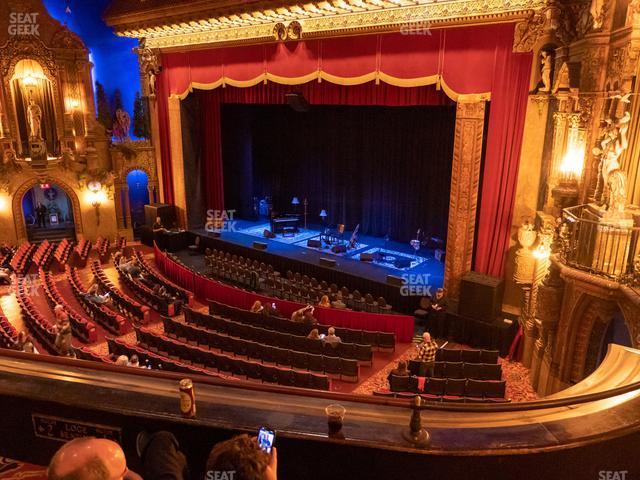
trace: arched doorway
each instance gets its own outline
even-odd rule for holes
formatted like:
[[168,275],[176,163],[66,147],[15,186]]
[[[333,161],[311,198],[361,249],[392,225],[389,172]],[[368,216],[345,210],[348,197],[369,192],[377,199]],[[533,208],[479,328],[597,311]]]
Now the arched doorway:
[[144,206],[149,203],[149,176],[145,171],[138,169],[130,171],[127,175],[126,180],[128,188],[129,203],[131,222],[131,226],[135,237],[139,237],[140,228],[145,225],[145,215]]
[[606,355],[609,344],[613,343],[628,347],[633,347],[633,344],[630,332],[625,321],[623,313],[618,309],[615,313],[612,319],[607,325],[603,335],[597,362],[597,366],[600,364]]
[[45,239],[52,241],[58,241],[66,237],[75,240],[75,232],[76,232],[73,203],[65,191],[61,186],[51,183],[35,184],[23,194],[21,201],[22,213],[26,228],[27,237],[29,241],[41,241]]

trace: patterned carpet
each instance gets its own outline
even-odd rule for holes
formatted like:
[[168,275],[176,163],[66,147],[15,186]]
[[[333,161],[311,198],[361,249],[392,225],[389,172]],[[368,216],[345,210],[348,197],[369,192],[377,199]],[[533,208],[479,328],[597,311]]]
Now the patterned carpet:
[[[506,380],[506,398],[511,399],[512,402],[521,402],[534,400],[538,398],[529,381],[529,370],[518,362],[509,362],[500,357],[498,362],[502,364],[503,379]],[[355,389],[353,393],[358,394],[369,395],[377,390],[388,389],[388,384],[387,377],[390,371],[396,367],[399,360],[408,360],[414,358],[416,353],[412,347],[395,361],[390,363]],[[446,348],[470,348],[465,345],[449,342]]]
[[5,480],[20,480],[24,479],[37,480],[46,480],[46,468],[41,466],[33,465],[17,461],[3,457],[0,457],[0,479]]

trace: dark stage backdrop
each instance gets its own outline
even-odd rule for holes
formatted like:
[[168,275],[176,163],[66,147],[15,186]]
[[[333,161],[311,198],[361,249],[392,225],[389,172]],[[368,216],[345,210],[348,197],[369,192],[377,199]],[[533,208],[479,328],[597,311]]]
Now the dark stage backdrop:
[[455,122],[455,105],[419,107],[338,106],[312,106],[309,112],[300,113],[282,105],[222,105],[222,138],[225,203],[226,209],[237,209],[240,217],[252,216],[252,198],[270,195],[273,199],[275,211],[291,212],[291,197],[308,198],[309,223],[320,223],[319,213],[322,208],[327,210],[330,224],[344,223],[349,231],[360,223],[361,233],[374,236],[390,234],[392,238],[405,241],[415,237],[417,229],[446,238]]

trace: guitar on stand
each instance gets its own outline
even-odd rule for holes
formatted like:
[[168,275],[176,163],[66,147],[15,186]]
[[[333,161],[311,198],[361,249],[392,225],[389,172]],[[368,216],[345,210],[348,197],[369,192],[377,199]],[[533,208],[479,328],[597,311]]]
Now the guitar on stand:
[[352,234],[349,242],[348,247],[349,250],[357,248],[358,244],[358,237],[359,225],[358,223]]

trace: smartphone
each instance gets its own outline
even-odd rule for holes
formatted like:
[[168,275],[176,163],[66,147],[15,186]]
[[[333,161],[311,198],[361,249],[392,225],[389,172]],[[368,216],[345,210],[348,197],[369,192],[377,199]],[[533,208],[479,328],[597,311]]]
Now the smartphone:
[[276,435],[275,430],[263,426],[259,430],[257,438],[258,444],[261,449],[267,453],[270,454],[272,450],[275,440]]

